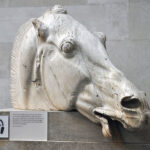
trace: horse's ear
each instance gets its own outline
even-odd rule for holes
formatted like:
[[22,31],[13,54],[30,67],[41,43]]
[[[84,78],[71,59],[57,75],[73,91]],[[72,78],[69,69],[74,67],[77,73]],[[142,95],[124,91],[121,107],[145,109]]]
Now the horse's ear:
[[95,32],[95,33],[103,44],[106,49],[106,35],[102,32]]
[[48,33],[48,28],[44,23],[37,19],[33,19],[35,20],[32,20],[32,23],[37,33],[38,38],[41,40],[46,40]]

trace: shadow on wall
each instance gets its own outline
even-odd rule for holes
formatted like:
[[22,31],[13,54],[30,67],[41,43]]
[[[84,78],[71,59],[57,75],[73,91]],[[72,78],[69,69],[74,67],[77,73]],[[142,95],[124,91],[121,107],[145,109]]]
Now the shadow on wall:
[[129,145],[134,144],[149,144],[150,140],[150,127],[148,126],[143,129],[135,131],[128,131],[122,127],[122,126],[119,122],[115,121],[111,121],[112,129],[112,133],[113,135],[112,139],[111,139],[113,143],[124,147],[125,149],[125,147],[130,150],[130,147],[128,148]]

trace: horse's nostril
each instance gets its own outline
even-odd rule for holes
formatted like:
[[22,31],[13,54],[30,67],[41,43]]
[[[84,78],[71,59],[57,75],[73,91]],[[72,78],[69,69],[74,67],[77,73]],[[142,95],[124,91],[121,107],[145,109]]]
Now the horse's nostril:
[[141,103],[139,99],[137,98],[131,98],[131,96],[127,96],[129,97],[124,97],[121,101],[121,105],[126,108],[133,109],[131,108],[136,108],[140,107]]

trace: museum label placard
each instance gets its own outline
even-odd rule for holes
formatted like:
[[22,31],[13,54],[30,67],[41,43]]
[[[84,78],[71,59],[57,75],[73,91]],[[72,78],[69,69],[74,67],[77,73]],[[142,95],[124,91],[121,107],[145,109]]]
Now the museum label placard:
[[43,111],[14,111],[10,112],[10,141],[47,141],[47,112]]

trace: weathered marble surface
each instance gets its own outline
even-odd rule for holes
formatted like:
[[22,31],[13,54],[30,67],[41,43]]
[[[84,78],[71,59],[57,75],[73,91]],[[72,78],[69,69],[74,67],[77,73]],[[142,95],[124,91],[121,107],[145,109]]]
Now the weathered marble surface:
[[106,35],[101,32],[92,32],[68,14],[66,9],[59,5],[55,5],[52,9],[47,11],[40,17],[31,19],[21,26],[14,42],[11,60],[11,96],[13,107],[19,109],[44,110],[62,110],[64,111],[77,110],[93,122],[101,124],[102,128],[102,132],[104,136],[109,137],[112,135],[110,127],[109,119],[116,120],[120,122],[126,129],[131,130],[143,128],[145,125],[149,124],[150,112],[148,104],[146,100],[146,93],[136,88],[135,85],[128,80],[121,71],[116,68],[110,61],[106,48]]
[[116,68],[110,61],[106,48],[106,35],[101,32],[92,32],[68,14],[66,9],[59,5],[55,5],[52,9],[47,11],[40,17],[31,19],[21,26],[14,42],[11,60],[11,96],[13,107],[19,109],[44,110],[62,110],[64,111],[77,110],[82,114],[95,123],[101,124],[102,128],[102,132],[104,136],[109,137],[111,136],[110,119],[119,121],[126,129],[131,130],[140,129],[149,124],[150,112],[148,104],[146,100],[146,93],[137,89],[135,85],[128,80],[121,71]]

